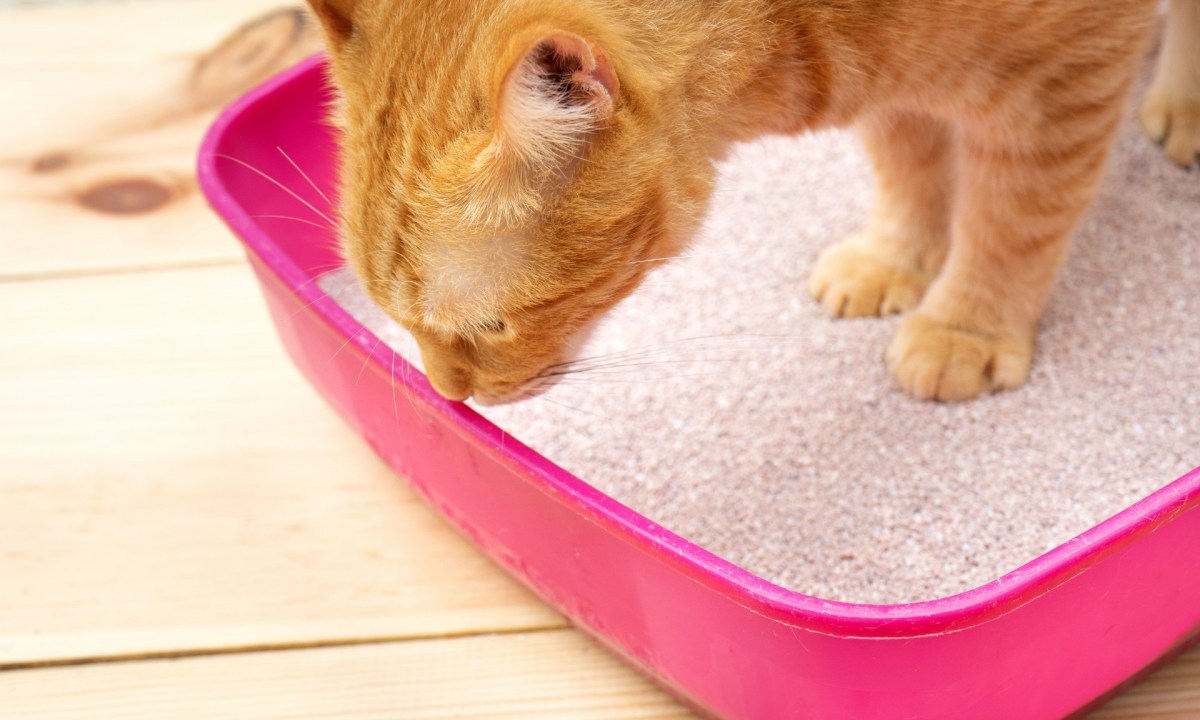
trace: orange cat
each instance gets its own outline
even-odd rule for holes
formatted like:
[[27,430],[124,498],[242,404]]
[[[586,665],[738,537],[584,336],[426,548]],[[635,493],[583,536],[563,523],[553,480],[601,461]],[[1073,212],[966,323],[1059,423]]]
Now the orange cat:
[[[448,398],[498,402],[526,397],[547,384],[578,338],[598,316],[633,290],[657,260],[679,254],[704,214],[713,182],[713,163],[738,139],[856,123],[874,162],[879,187],[864,232],[828,249],[815,267],[808,290],[836,317],[908,312],[886,356],[896,380],[916,397],[955,400],[1022,384],[1029,373],[1037,322],[1073,228],[1092,197],[1156,16],[1157,0],[659,0],[497,0],[311,0],[330,47],[333,79],[343,95],[335,113],[343,131],[341,231],[347,258],[374,299],[417,337],[432,385]],[[1176,15],[1142,121],[1176,161],[1191,164],[1200,142],[1200,0],[1174,0]]]

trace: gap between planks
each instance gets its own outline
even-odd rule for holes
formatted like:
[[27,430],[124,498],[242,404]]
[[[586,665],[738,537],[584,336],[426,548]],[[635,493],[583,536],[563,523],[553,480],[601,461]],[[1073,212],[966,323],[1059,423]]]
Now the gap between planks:
[[543,632],[557,632],[566,629],[566,623],[550,623],[543,626],[517,627],[490,629],[485,631],[473,630],[448,631],[440,633],[377,636],[366,638],[336,638],[288,643],[264,643],[242,646],[231,645],[206,649],[181,649],[132,653],[127,655],[114,654],[91,657],[86,656],[11,663],[0,662],[0,672],[47,669],[102,664],[130,663],[157,660],[174,660],[251,653],[295,651],[317,649],[412,642],[423,642],[485,636],[498,636],[516,634],[528,635]]
[[90,278],[100,276],[113,276],[132,275],[156,272],[165,272],[244,265],[247,261],[241,257],[224,259],[215,258],[157,264],[137,265],[133,264],[119,266],[53,270],[28,274],[0,272],[0,283],[26,283]]
[[570,629],[547,631],[277,652],[250,653],[176,660],[157,660],[0,673],[0,716],[57,720],[82,717],[133,720],[167,717],[182,720],[219,717],[223,720],[263,720],[267,718],[451,720],[513,718],[555,720],[686,720],[695,716],[591,641]]
[[[579,633],[566,629],[468,636],[459,638],[265,652],[0,672],[0,716],[60,720],[83,717],[134,720],[157,717],[256,720],[281,717],[358,720],[399,717],[408,720],[454,720],[512,718],[568,720],[686,720],[695,716]],[[1192,720],[1200,697],[1194,678],[1200,670],[1200,654],[1195,649],[1088,717],[1092,720]]]
[[0,307],[22,308],[0,316],[0,503],[6,519],[0,525],[0,664],[33,665],[140,655],[189,654],[237,649],[563,627],[564,620],[499,570],[428,507],[310,388],[283,353],[248,265],[0,285]]

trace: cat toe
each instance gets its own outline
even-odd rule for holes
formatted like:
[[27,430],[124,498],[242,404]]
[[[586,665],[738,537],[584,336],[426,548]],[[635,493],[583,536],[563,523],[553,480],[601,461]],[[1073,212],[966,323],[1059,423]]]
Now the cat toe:
[[921,400],[958,401],[970,399],[991,391],[1014,388],[1024,383],[1028,375],[1032,356],[1032,341],[1014,337],[989,335],[960,329],[919,312],[904,319],[888,350],[886,358],[891,372],[903,389]]
[[861,249],[846,242],[826,249],[818,260],[810,278],[809,287],[810,294],[823,305],[831,316],[843,318],[874,317],[905,312],[921,302],[928,280],[917,273],[899,268],[867,250]]
[[1140,124],[1148,137],[1162,146],[1165,154],[1174,162],[1183,167],[1192,166],[1200,152],[1200,97],[1192,99],[1176,97],[1166,93],[1152,92],[1143,105],[1139,116]]

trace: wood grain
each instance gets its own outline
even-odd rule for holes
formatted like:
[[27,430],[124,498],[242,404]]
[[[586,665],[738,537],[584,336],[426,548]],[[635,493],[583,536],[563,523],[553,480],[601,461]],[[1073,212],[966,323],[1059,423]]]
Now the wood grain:
[[206,206],[193,177],[199,139],[221,106],[273,73],[320,48],[318,32],[298,11],[299,4],[276,0],[177,0],[168,3],[47,6],[3,11],[0,39],[6,60],[0,61],[0,93],[6,108],[0,146],[0,279],[238,261],[242,253]]
[[1089,716],[1090,720],[1193,720],[1200,717],[1200,646],[1196,646],[1142,682],[1132,687]]
[[96,719],[250,720],[284,718],[447,720],[518,718],[524,720],[683,720],[694,716],[588,640],[573,631],[548,631],[444,640],[197,658],[175,661],[147,661],[0,673],[0,717],[57,720],[86,717]]
[[247,266],[0,285],[0,307],[21,311],[0,313],[0,566],[0,665],[170,652],[334,642],[563,626],[561,619],[506,577],[438,519],[309,388],[283,355]]

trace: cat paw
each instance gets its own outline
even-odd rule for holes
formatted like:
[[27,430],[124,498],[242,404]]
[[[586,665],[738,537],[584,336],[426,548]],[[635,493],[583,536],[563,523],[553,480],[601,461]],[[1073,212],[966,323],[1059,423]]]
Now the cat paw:
[[825,250],[819,258],[809,280],[809,290],[812,296],[825,307],[831,316],[848,318],[884,316],[904,312],[916,306],[922,298],[930,280],[925,274],[901,268],[883,257],[851,241],[846,241]]
[[1195,162],[1200,150],[1200,88],[1194,96],[1179,92],[1173,92],[1173,88],[1156,89],[1152,89],[1141,107],[1139,119],[1144,132],[1155,142],[1160,144],[1168,157],[1182,167],[1189,167]]
[[903,321],[886,354],[888,366],[896,380],[906,391],[922,400],[959,401],[974,398],[985,392],[1018,387],[1027,379],[1031,365],[1033,345],[1032,338],[990,335],[957,328],[918,311]]

